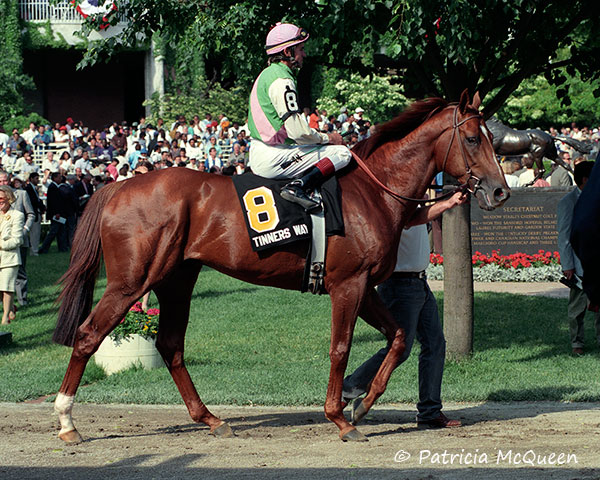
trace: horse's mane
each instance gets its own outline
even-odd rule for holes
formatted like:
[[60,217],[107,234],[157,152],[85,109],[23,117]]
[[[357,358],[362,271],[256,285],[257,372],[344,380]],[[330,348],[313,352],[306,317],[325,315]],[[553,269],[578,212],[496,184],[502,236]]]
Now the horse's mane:
[[369,137],[359,142],[353,147],[353,151],[363,159],[367,158],[376,148],[392,140],[397,140],[403,138],[419,126],[425,121],[443,109],[448,106],[448,102],[441,98],[433,97],[422,100],[413,103],[402,112],[399,116],[384,124],[377,126],[374,133]]

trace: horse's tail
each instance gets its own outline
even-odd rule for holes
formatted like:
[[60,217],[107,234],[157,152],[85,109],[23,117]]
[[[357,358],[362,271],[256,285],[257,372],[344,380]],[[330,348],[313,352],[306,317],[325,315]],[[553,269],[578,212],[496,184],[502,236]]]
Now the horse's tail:
[[71,252],[70,265],[68,269],[59,280],[62,290],[57,300],[60,305],[57,323],[53,336],[53,341],[66,346],[73,346],[75,342],[77,329],[91,312],[94,289],[102,258],[102,248],[100,234],[100,227],[102,215],[104,208],[112,196],[122,187],[124,182],[116,182],[103,187],[91,197],[79,222],[74,238]]
[[569,137],[556,137],[552,136],[553,139],[563,142],[572,147],[582,154],[588,154],[592,151],[592,146],[588,144],[573,138]]

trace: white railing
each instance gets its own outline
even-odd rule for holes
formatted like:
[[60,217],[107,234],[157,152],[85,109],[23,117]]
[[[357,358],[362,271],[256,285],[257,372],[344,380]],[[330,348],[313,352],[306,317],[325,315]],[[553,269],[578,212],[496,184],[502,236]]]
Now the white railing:
[[[80,24],[84,20],[69,1],[62,1],[58,3],[50,4],[48,0],[19,0],[20,15],[23,20],[35,22],[50,21],[56,23],[67,23]],[[118,22],[125,22],[126,20],[122,14]]]

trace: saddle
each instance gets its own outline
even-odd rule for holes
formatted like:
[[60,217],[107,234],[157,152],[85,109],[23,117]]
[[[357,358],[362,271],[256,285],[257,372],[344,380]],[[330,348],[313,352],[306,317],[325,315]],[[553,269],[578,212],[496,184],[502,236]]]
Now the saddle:
[[344,225],[341,207],[341,198],[336,176],[325,181],[320,190],[314,193],[316,199],[321,199],[321,210],[309,213],[297,204],[284,200],[279,194],[282,187],[288,183],[289,179],[280,180],[268,179],[249,172],[232,177],[244,216],[252,249],[257,252],[273,249],[294,242],[311,239],[301,292],[323,293],[323,281],[325,269],[326,236],[344,235]]

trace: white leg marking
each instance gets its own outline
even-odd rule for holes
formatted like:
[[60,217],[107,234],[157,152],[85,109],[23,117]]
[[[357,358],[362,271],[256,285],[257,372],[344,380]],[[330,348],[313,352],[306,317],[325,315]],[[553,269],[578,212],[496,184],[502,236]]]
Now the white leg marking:
[[55,411],[58,415],[61,427],[59,434],[62,434],[69,431],[75,430],[71,414],[74,401],[74,396],[69,396],[59,393],[56,398],[54,407]]

